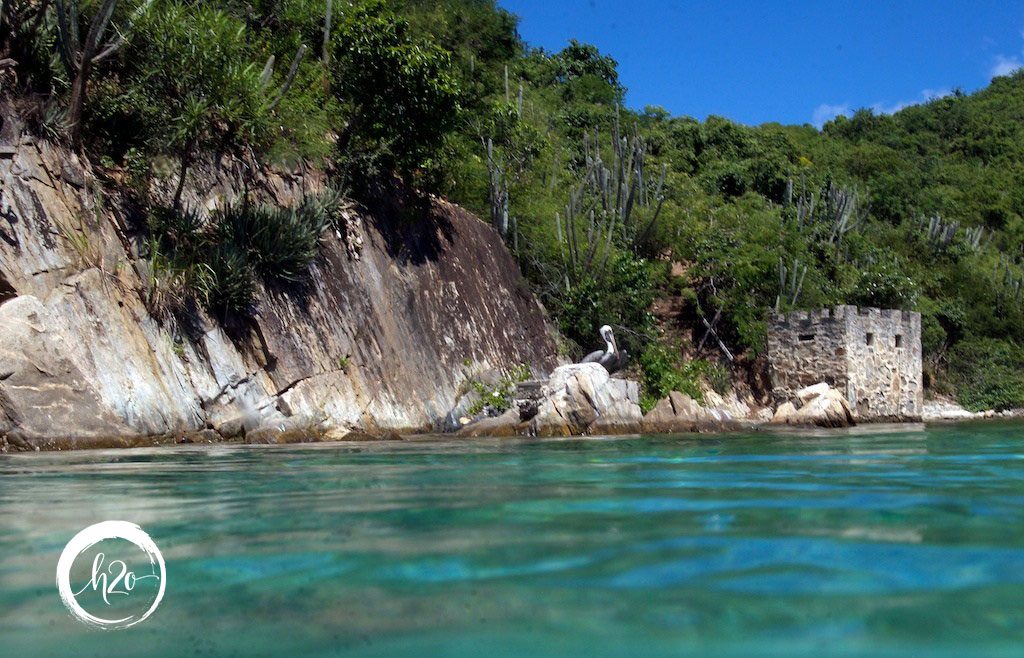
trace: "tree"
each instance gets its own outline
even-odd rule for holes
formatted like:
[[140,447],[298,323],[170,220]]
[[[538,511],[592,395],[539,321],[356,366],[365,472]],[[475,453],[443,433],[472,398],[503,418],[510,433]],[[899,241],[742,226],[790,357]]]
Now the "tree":
[[154,149],[177,157],[180,164],[174,207],[179,206],[188,170],[197,155],[204,151],[232,145],[258,147],[270,141],[273,129],[271,119],[273,112],[294,81],[307,48],[300,46],[282,84],[275,91],[269,86],[274,74],[274,58],[270,58],[262,68],[252,61],[253,53],[242,21],[222,11],[204,6],[191,7],[175,3],[165,7],[148,18],[125,74],[130,83],[122,92],[134,101],[130,105],[144,104],[145,119],[139,122],[148,132],[144,139]]
[[355,149],[388,154],[390,163],[406,175],[419,167],[456,123],[460,107],[460,90],[452,72],[450,54],[436,44],[414,38],[407,22],[397,16],[381,2],[373,1],[350,11],[339,27],[335,42],[334,91],[349,110],[349,118],[339,140],[341,150]]
[[93,67],[111,56],[126,44],[125,35],[130,32],[135,22],[152,5],[152,0],[145,0],[120,30],[114,30],[116,36],[101,46],[110,25],[119,0],[105,0],[93,17],[84,41],[80,39],[79,11],[78,0],[56,0],[59,51],[62,62],[71,81],[71,95],[68,105],[67,120],[73,145],[79,148],[81,140],[81,118],[86,101],[89,78]]

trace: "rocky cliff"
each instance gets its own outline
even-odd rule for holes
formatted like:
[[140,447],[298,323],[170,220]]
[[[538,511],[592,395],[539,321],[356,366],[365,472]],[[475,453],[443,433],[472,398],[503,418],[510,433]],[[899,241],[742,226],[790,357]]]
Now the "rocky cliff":
[[[361,252],[353,252],[353,236],[330,231],[304,288],[262,290],[255,318],[226,326],[198,313],[191,324],[156,319],[147,308],[148,267],[138,255],[142,235],[131,204],[109,172],[104,178],[70,152],[11,131],[9,124],[0,135],[0,434],[2,446],[49,447],[128,442],[125,437],[174,436],[208,429],[230,438],[246,431],[315,428],[327,432],[356,428],[371,432],[429,430],[447,413],[470,377],[487,369],[506,370],[525,362],[540,376],[557,365],[556,349],[542,312],[496,232],[464,210],[438,199],[413,204],[395,194],[350,216],[349,226],[361,243]],[[207,210],[248,190],[262,199],[286,206],[324,185],[320,175],[270,172],[227,158],[199,167],[188,183],[187,202]]]

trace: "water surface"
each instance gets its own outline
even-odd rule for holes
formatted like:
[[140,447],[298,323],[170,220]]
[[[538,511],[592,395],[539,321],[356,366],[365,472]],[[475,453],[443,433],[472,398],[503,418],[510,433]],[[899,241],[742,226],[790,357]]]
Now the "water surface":
[[[987,424],[811,434],[761,434],[559,441],[445,441],[286,447],[191,447],[0,456],[0,655],[222,655],[457,656],[638,655],[1024,655],[1024,425]],[[93,631],[67,615],[53,586],[57,557],[70,537],[89,524],[112,518],[139,523],[159,545],[167,562],[167,592],[154,616],[128,631]]]

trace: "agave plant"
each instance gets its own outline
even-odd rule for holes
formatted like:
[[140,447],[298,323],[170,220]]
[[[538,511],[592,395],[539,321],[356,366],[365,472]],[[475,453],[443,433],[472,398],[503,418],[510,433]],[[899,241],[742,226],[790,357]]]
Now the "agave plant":
[[247,255],[256,273],[268,280],[299,281],[318,254],[321,234],[333,222],[339,208],[340,198],[336,192],[331,191],[321,196],[309,196],[296,206],[284,208],[252,203],[246,200],[226,206],[217,212],[212,219],[215,233],[219,242],[234,244]]

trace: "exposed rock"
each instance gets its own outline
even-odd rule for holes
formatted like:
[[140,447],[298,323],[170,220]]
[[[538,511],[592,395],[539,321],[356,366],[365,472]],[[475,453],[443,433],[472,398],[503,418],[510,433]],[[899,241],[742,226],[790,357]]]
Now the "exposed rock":
[[797,408],[793,402],[785,402],[779,406],[772,419],[772,422],[777,424],[790,423],[797,413]]
[[718,416],[723,414],[729,418],[739,420],[750,418],[755,409],[746,401],[739,399],[735,391],[730,390],[724,396],[710,388],[703,391],[703,402],[701,406],[712,412],[718,412]]
[[480,394],[476,391],[472,390],[460,397],[453,408],[446,416],[442,425],[441,430],[445,432],[454,432],[471,423],[474,419],[471,413],[472,408],[480,402],[481,398]]
[[822,382],[803,388],[796,393],[796,397],[804,404],[808,403],[815,398],[828,392],[831,387],[826,382]]
[[468,438],[480,438],[485,437],[506,438],[526,434],[528,430],[528,425],[520,420],[520,415],[517,409],[513,408],[499,416],[483,418],[464,427],[457,432],[458,436]]
[[0,414],[10,441],[65,436],[78,436],[86,438],[123,436],[132,432],[105,404],[90,381],[67,356],[70,349],[55,320],[45,306],[33,295],[23,295],[0,305],[0,359],[5,375],[0,382]]
[[245,420],[240,414],[221,421],[213,423],[214,430],[222,437],[226,439],[230,439],[243,437],[246,431]]
[[458,435],[464,437],[505,437],[521,435],[540,436],[573,436],[591,434],[627,434],[641,431],[642,416],[638,401],[640,388],[636,382],[612,378],[604,367],[596,363],[564,365],[556,369],[548,380],[522,383],[517,390],[518,398],[512,408],[499,416],[476,420],[458,431]]
[[539,436],[570,436],[588,434],[617,434],[641,432],[642,414],[639,404],[639,385],[635,382],[612,378],[604,367],[594,363],[562,365],[554,371],[545,388],[545,398],[539,405],[537,413],[529,423],[531,434]]
[[247,433],[244,439],[245,444],[283,444],[314,443],[324,441],[324,434],[315,428],[260,428]]
[[644,431],[652,433],[680,433],[730,430],[739,428],[741,424],[731,413],[719,408],[708,408],[701,405],[684,393],[673,391],[669,396],[661,400],[643,419]]
[[1022,415],[1021,410],[1010,410],[999,412],[992,410],[976,412],[971,412],[952,400],[946,399],[937,399],[925,402],[922,418],[925,422],[960,421],[999,417],[1018,417]]
[[853,426],[855,421],[848,402],[843,394],[825,384],[816,384],[797,391],[795,400],[781,404],[772,419],[772,424],[811,425],[833,428]]
[[[20,383],[33,372],[26,362],[0,360],[0,432],[22,431],[17,437],[108,436],[134,435],[174,438],[209,427],[228,437],[265,428],[309,426],[411,431],[434,428],[457,401],[467,371],[506,370],[525,362],[536,372],[549,372],[557,363],[557,354],[542,311],[496,231],[462,209],[437,199],[414,201],[393,190],[358,211],[349,208],[344,239],[326,232],[322,251],[303,290],[262,290],[256,318],[225,327],[198,312],[185,327],[170,319],[156,320],[144,303],[149,278],[134,245],[141,241],[113,189],[100,190],[89,165],[74,154],[43,142],[22,146],[0,163],[0,302],[14,303],[23,297],[34,300],[43,344],[33,356],[47,371],[35,374],[38,400]],[[288,206],[324,188],[324,176],[311,171],[297,177],[227,157],[193,166],[185,192],[186,206],[209,209],[239,197],[246,189],[258,200]],[[163,181],[152,191],[156,197],[170,198],[176,181]],[[16,351],[5,336],[0,348]],[[5,318],[0,331],[11,331]]]
[[177,438],[177,443],[182,444],[211,444],[223,442],[223,437],[216,431],[209,429],[205,429],[197,432],[187,433]]

